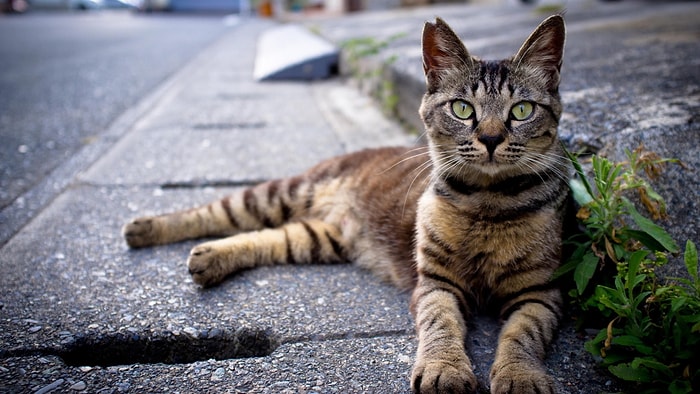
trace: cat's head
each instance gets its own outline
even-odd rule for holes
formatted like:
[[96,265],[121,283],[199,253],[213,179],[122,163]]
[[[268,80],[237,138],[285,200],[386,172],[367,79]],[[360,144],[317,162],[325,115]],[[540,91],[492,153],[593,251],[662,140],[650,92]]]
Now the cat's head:
[[425,124],[434,164],[442,176],[487,180],[526,173],[540,172],[562,158],[557,137],[557,128],[562,109],[558,90],[565,38],[564,18],[555,14],[541,23],[512,58],[499,61],[484,61],[470,55],[461,41],[445,22],[440,19],[425,24],[422,41],[423,61],[427,85],[420,112]]

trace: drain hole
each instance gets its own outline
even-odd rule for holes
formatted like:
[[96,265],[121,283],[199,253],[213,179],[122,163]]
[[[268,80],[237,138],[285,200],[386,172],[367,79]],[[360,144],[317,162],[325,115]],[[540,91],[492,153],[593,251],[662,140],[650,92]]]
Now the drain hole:
[[60,352],[59,356],[70,366],[108,366],[138,364],[152,364],[156,363],[173,364],[189,363],[211,359],[222,360],[228,359],[266,356],[273,352],[278,345],[268,331],[243,328],[231,332],[214,328],[204,335],[197,337],[182,333],[178,335],[169,332],[141,334],[135,333],[87,334],[78,336]]

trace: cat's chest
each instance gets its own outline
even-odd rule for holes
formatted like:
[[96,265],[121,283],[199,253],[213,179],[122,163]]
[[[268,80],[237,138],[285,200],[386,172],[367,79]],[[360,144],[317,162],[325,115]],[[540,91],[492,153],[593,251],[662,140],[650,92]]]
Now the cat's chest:
[[456,205],[442,197],[433,194],[429,194],[421,199],[417,219],[417,226],[425,228],[449,245],[456,256],[456,260],[474,270],[481,270],[506,264],[518,258],[541,243],[552,230],[550,224],[553,211],[542,211],[513,220],[505,220],[497,221],[484,219],[479,215],[473,213],[469,206]]

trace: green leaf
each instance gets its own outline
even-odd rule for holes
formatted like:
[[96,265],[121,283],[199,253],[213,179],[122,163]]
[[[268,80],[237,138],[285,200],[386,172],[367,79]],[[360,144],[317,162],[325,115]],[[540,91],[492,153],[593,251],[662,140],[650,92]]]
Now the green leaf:
[[672,370],[666,365],[652,358],[648,358],[636,357],[630,365],[634,368],[638,368],[642,366],[649,368],[649,369],[657,371],[669,377],[673,375]]
[[668,251],[676,254],[679,250],[679,247],[667,232],[662,228],[649,219],[640,214],[636,209],[631,201],[623,197],[622,200],[628,212],[640,230],[652,237]]
[[[589,196],[594,196],[592,188],[580,163],[575,155],[571,153],[565,148],[564,149],[565,152],[575,169],[580,178],[580,181],[583,185],[587,192]],[[562,146],[563,148],[563,143]]]
[[[616,345],[625,346],[631,347],[638,351],[642,354],[648,355],[653,353],[653,349],[649,346],[644,343],[641,339],[635,336],[631,335],[621,335],[613,338],[612,343]],[[632,364],[633,367],[637,368],[639,365]]]
[[675,314],[676,312],[686,304],[687,300],[687,299],[683,297],[679,297],[671,300],[671,312]]
[[558,268],[552,275],[551,281],[555,281],[565,275],[572,271],[576,268],[579,263],[580,262],[575,260],[571,260],[566,263]]
[[676,379],[669,385],[668,389],[671,394],[687,394],[692,393],[691,383],[687,380],[680,379]]
[[696,246],[690,239],[686,243],[684,258],[685,265],[689,273],[693,280],[697,283],[698,281],[698,254]]
[[613,244],[613,248],[615,252],[615,256],[617,260],[619,260],[623,259],[623,256],[625,256],[627,252],[622,245],[618,244]]
[[600,350],[603,346],[603,344],[607,336],[607,333],[605,329],[599,331],[597,335],[592,339],[585,342],[584,347],[588,352],[595,356],[600,356]]
[[[552,276],[552,280],[555,280],[568,273],[574,270],[580,262],[583,256],[590,248],[590,243],[586,243],[584,244],[578,244],[575,250],[570,257],[568,261],[557,269]],[[577,243],[571,242],[575,244]]]
[[637,286],[638,283],[635,279],[640,266],[642,261],[646,256],[648,252],[644,250],[638,250],[631,255],[628,261],[627,284],[627,289],[631,291],[631,287]]
[[633,368],[630,363],[623,363],[623,364],[608,366],[608,370],[614,375],[622,379],[627,381],[644,382],[649,382],[653,381],[654,377],[650,372],[643,368]]
[[696,333],[700,333],[700,322],[694,324],[692,328],[691,327],[691,332]]
[[569,185],[572,192],[572,195],[577,203],[582,206],[587,204],[592,201],[593,201],[593,197],[580,179],[573,178],[569,181]]
[[599,262],[599,258],[592,252],[587,252],[589,253],[584,254],[581,261],[576,268],[574,274],[574,279],[576,284],[577,290],[579,294],[583,294],[583,293],[596,270]]
[[658,251],[665,250],[665,247],[660,243],[653,237],[644,231],[636,230],[628,228],[624,228],[622,233],[632,239],[634,239],[642,243],[647,249],[654,251]]

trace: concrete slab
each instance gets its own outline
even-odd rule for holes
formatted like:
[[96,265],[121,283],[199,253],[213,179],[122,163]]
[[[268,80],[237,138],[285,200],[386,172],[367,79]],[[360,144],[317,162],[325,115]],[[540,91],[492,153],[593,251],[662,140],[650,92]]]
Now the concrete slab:
[[339,49],[324,39],[312,33],[307,29],[301,26],[292,24],[284,25],[265,31],[259,38],[254,75],[255,79],[259,81],[280,80],[312,80],[328,78],[337,70],[339,59]]
[[93,366],[67,366],[54,356],[34,356],[23,358],[11,358],[0,361],[0,379],[10,383],[5,388],[10,392],[67,392],[71,390],[99,393],[126,392],[151,393],[161,393],[165,390],[172,393],[215,392],[238,393],[306,393],[314,392],[333,393],[394,393],[409,392],[409,375],[415,348],[414,339],[408,335],[393,337],[344,339],[317,342],[301,342],[282,345],[268,357],[227,360],[206,360],[188,364],[167,365],[147,364],[105,367]]
[[192,129],[162,129],[148,130],[141,134],[132,134],[121,141],[81,178],[88,182],[99,184],[146,184],[181,187],[191,187],[215,184],[243,184],[300,173],[319,161],[344,152],[340,143],[328,129],[306,127],[302,130],[291,130],[282,126],[270,127],[258,126],[254,123],[247,126],[243,125],[233,126],[222,125],[210,128]]

